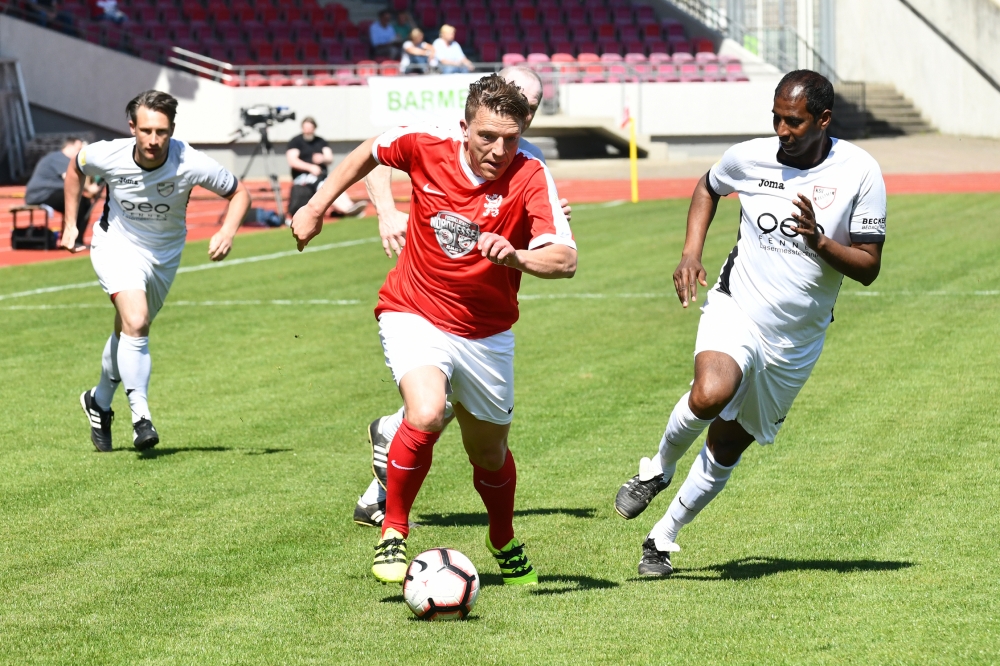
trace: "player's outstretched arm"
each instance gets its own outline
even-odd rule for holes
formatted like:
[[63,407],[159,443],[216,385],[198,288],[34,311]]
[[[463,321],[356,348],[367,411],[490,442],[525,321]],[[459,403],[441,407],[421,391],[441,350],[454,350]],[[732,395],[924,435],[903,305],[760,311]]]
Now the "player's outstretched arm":
[[398,256],[405,245],[405,240],[408,218],[408,214],[396,209],[391,189],[391,168],[383,165],[379,165],[365,177],[365,183],[368,194],[375,207],[379,222],[379,231],[385,253],[390,259],[395,251]]
[[509,267],[543,279],[571,278],[575,275],[577,264],[577,251],[569,246],[558,244],[551,244],[531,250],[516,250],[505,237],[492,233],[485,233],[480,236],[477,246],[483,256],[496,264]]
[[800,212],[791,215],[799,224],[793,230],[801,235],[808,246],[812,249],[833,268],[850,278],[868,286],[874,282],[880,271],[882,243],[853,243],[849,246],[844,245],[823,234],[816,222],[811,200],[799,192],[798,199],[793,202]]
[[310,241],[322,231],[323,216],[332,203],[352,185],[362,179],[378,165],[372,153],[375,137],[364,142],[348,155],[330,174],[321,187],[305,206],[299,209],[293,218],[292,229],[300,253]]
[[706,273],[701,260],[708,229],[716,213],[719,196],[708,187],[707,174],[698,181],[693,193],[688,213],[686,237],[681,260],[673,275],[673,280],[678,297],[683,307],[687,308],[690,303],[697,300],[697,284],[707,287]]
[[84,179],[75,158],[67,169],[64,180],[64,202],[63,229],[60,241],[60,246],[73,252],[78,235],[77,222],[80,198],[82,193]]
[[213,261],[220,261],[226,257],[231,249],[234,236],[245,218],[251,204],[251,198],[243,183],[239,182],[233,194],[228,197],[229,203],[225,219],[221,229],[212,236],[208,250],[209,257]]

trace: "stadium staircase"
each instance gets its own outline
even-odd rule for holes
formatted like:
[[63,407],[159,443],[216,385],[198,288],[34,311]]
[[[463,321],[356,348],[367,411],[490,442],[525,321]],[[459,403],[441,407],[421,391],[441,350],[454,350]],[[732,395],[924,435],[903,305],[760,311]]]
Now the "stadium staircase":
[[848,139],[887,137],[934,132],[935,128],[923,118],[920,112],[911,101],[902,95],[890,84],[843,82],[837,86],[834,119],[832,130],[835,136]]
[[28,101],[19,65],[15,59],[0,59],[0,182],[16,182],[27,178],[33,165],[28,163],[27,156],[28,147],[35,134]]

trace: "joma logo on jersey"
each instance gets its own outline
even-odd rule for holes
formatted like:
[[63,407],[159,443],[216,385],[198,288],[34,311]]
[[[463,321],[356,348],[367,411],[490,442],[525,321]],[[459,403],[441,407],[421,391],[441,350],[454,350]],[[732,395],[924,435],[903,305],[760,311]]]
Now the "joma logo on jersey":
[[139,185],[138,181],[134,179],[126,177],[120,177],[116,180],[118,184],[134,185]]
[[450,257],[454,259],[469,253],[475,246],[480,235],[480,226],[453,212],[440,211],[430,219],[430,226],[435,232],[435,236],[442,250]]
[[780,182],[763,179],[761,179],[759,183],[759,188],[767,188],[785,190],[784,183]]
[[484,212],[484,216],[489,217],[497,217],[499,214],[499,209],[503,199],[503,196],[499,194],[487,194],[485,203],[484,204],[485,211]]

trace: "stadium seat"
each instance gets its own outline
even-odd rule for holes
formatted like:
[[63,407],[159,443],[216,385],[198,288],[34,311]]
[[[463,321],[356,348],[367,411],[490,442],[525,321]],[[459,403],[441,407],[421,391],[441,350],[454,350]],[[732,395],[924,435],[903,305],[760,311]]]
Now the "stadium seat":
[[617,30],[619,40],[623,42],[636,42],[641,40],[639,29],[633,25],[628,25],[626,26],[618,26]]
[[502,64],[506,67],[522,64],[526,62],[526,58],[519,52],[512,53],[507,53],[502,56]]
[[554,6],[547,7],[540,7],[538,13],[538,20],[543,25],[551,27],[562,24],[564,19],[562,10]]
[[536,65],[547,64],[551,62],[550,58],[547,54],[540,52],[531,52],[527,57],[526,62],[531,65]]
[[667,43],[661,40],[646,40],[646,46],[649,54],[656,53],[669,54],[669,47]]
[[581,41],[574,44],[577,51],[578,60],[581,55],[586,54],[596,54],[599,49],[598,48],[596,43],[588,41]]
[[518,23],[523,26],[531,24],[537,24],[538,18],[536,7],[522,7],[517,10],[517,14]]
[[600,50],[603,56],[604,55],[612,54],[620,57],[623,50],[622,46],[619,42],[613,41],[606,42],[600,42]]
[[664,63],[670,63],[672,59],[670,55],[665,52],[661,52],[655,51],[650,53],[648,59],[650,63],[656,65]]
[[641,5],[636,8],[636,16],[638,23],[645,25],[645,24],[656,23],[656,17],[654,9],[651,6]]
[[714,52],[706,52],[702,51],[695,54],[695,62],[702,64],[709,63],[714,63],[718,62],[718,58]]
[[324,72],[317,74],[313,77],[313,86],[333,86],[338,85],[339,82],[337,78]]
[[557,55],[561,54],[566,55],[572,54],[575,50],[573,42],[569,40],[563,41],[556,41],[552,43],[553,58]]
[[544,42],[545,40],[544,34],[542,26],[536,24],[536,25],[522,26],[522,35],[525,42]]
[[698,53],[715,53],[715,47],[712,41],[707,39],[700,39],[695,42],[695,51]]
[[488,41],[479,43],[479,50],[480,58],[485,62],[497,62],[499,59],[499,46],[494,42]]
[[616,39],[617,34],[617,30],[613,24],[604,23],[597,26],[596,32],[598,41],[612,41]]
[[290,86],[292,85],[292,81],[290,77],[280,74],[273,74],[268,77],[269,81],[269,85],[273,87],[279,87]]
[[268,78],[259,74],[254,73],[246,75],[246,87],[266,87],[270,84]]
[[339,69],[336,73],[337,85],[352,86],[365,84],[364,80],[359,77],[350,69]]
[[693,59],[691,55],[691,43],[684,41],[679,41],[670,43],[671,49],[674,55],[683,55]]
[[677,82],[681,80],[677,72],[676,66],[670,63],[665,63],[656,65],[656,81],[661,82]]
[[526,50],[529,55],[534,54],[541,54],[545,53],[548,49],[548,44],[544,41],[530,41],[526,43]]
[[399,61],[389,60],[391,61],[385,61],[380,64],[379,71],[379,75],[384,76],[398,76],[400,73],[400,65]]
[[689,62],[684,64],[679,65],[679,73],[681,82],[700,82],[704,80],[701,74],[699,66],[693,62]]
[[703,63],[701,67],[702,76],[705,81],[718,81],[725,80],[725,73],[721,72],[718,63]]

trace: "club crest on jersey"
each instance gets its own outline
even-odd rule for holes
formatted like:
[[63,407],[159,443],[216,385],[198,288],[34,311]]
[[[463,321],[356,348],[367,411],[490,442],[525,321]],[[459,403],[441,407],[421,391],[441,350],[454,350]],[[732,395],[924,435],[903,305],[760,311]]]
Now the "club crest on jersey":
[[158,183],[156,187],[157,191],[160,196],[165,197],[170,196],[174,191],[176,185],[172,182],[165,182],[161,183]]
[[503,196],[499,194],[487,194],[485,203],[484,204],[484,217],[497,217],[499,214],[499,209],[503,199]]
[[813,196],[813,200],[819,208],[826,209],[834,201],[836,193],[836,188],[823,187],[819,186],[814,186]]
[[430,219],[430,225],[435,232],[435,236],[442,250],[453,259],[466,255],[475,247],[480,235],[480,226],[455,213],[446,211],[440,211]]

